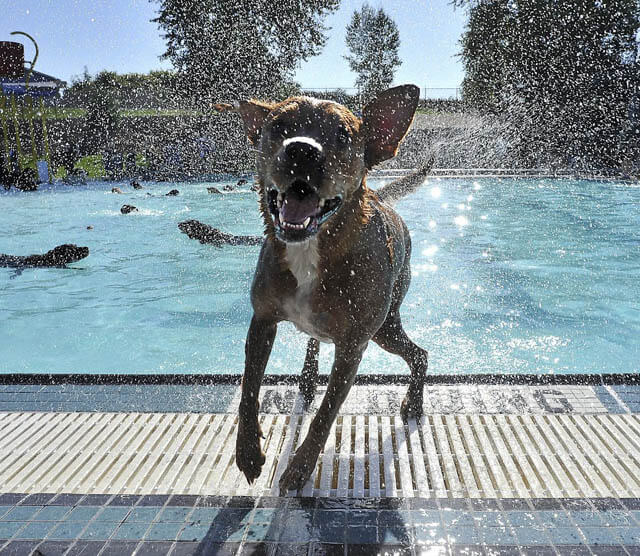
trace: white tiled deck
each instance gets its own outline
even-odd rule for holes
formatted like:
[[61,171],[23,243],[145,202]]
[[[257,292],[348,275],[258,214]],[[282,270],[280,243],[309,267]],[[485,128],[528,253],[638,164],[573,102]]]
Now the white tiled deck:
[[[633,414],[428,414],[420,421],[403,424],[399,416],[342,414],[334,427],[310,482],[298,495],[321,497],[438,497],[501,498],[640,497],[640,416]],[[278,480],[294,451],[305,436],[312,416],[308,414],[261,414],[266,460],[261,476],[250,486],[236,467],[234,458],[237,417],[233,414],[190,413],[0,412],[0,481],[4,492],[44,493],[187,494],[246,495],[255,496],[278,495]]]

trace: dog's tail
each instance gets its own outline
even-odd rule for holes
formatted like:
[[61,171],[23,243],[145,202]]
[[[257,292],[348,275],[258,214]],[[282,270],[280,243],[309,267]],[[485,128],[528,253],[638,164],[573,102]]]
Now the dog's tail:
[[434,163],[434,159],[432,156],[427,163],[411,174],[404,176],[393,181],[376,190],[377,195],[380,200],[389,204],[393,204],[401,198],[413,192],[423,185],[425,179],[430,173]]
[[223,245],[261,245],[265,238],[258,236],[241,236],[230,234],[196,220],[188,220],[179,223],[178,228],[190,238],[198,240],[203,244],[210,244],[220,248]]
[[199,240],[203,244],[211,244],[219,247],[228,242],[231,235],[223,232],[206,224],[200,222],[196,220],[188,220],[179,223],[178,228],[190,238]]

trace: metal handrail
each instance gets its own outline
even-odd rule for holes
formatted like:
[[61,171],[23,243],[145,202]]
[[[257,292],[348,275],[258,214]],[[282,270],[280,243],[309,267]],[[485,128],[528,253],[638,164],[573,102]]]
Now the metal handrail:
[[33,43],[35,48],[35,55],[33,60],[29,62],[30,66],[29,70],[25,78],[25,89],[28,90],[29,85],[29,81],[34,67],[39,55],[39,48],[36,41],[32,36],[25,32],[19,31],[15,31],[10,33],[12,35],[21,35],[25,36],[30,39]]

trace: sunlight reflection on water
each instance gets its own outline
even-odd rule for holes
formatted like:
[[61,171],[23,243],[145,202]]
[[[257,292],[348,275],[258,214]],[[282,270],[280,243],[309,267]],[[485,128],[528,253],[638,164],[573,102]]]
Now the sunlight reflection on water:
[[[640,252],[640,189],[626,184],[541,180],[443,180],[433,181],[397,205],[411,232],[413,280],[401,312],[410,336],[430,351],[430,373],[638,372],[640,326],[640,284],[636,278]],[[251,314],[248,294],[259,247],[235,247],[217,249],[188,239],[176,229],[179,220],[195,218],[235,234],[261,234],[255,194],[248,191],[213,197],[205,191],[210,184],[150,184],[144,192],[127,192],[126,197],[108,194],[113,182],[32,195],[0,194],[5,226],[0,227],[0,252],[22,254],[43,252],[56,244],[69,242],[90,246],[91,256],[66,269],[30,269],[13,279],[11,269],[0,269],[0,299],[1,371],[38,372],[242,372],[245,335]],[[298,373],[303,363],[306,338],[288,324],[282,324],[267,372]],[[359,372],[405,373],[403,361],[370,345]],[[333,350],[329,346],[321,347],[321,372],[329,372]],[[124,216],[118,211],[123,201],[140,207],[139,214]],[[179,200],[162,195],[174,186],[180,190]]]

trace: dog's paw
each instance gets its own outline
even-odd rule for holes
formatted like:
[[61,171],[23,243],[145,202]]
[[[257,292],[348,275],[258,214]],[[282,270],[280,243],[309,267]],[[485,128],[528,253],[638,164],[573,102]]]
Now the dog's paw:
[[279,481],[280,495],[283,496],[290,490],[298,490],[304,487],[310,476],[316,464],[318,454],[305,449],[303,444],[298,450],[282,475]]
[[401,404],[400,412],[403,423],[407,423],[409,419],[413,418],[419,420],[423,414],[423,399],[421,394],[412,395],[409,391]]
[[250,484],[260,475],[262,467],[265,461],[265,456],[261,449],[260,442],[260,438],[262,435],[259,425],[257,423],[253,426],[248,428],[243,426],[239,426],[236,447],[236,463],[241,472],[243,473]]

